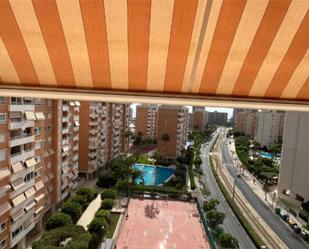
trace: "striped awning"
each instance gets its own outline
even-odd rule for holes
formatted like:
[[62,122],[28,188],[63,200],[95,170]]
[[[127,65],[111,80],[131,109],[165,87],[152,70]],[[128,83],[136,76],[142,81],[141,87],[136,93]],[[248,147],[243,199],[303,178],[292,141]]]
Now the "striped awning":
[[39,89],[43,87],[94,90],[99,90],[150,93],[202,96],[226,96],[233,99],[237,97],[305,101],[309,101],[309,0],[303,0],[232,0],[146,0],[142,1],[126,0],[113,1],[109,0],[53,0],[49,1],[33,0],[15,1],[1,0],[0,5],[0,24],[0,81],[3,88],[9,86],[15,88],[23,86]]

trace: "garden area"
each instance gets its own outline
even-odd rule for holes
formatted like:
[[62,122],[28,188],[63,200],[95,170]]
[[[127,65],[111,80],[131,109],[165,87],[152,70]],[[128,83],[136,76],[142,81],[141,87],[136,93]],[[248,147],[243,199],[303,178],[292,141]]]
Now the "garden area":
[[102,201],[100,207],[95,213],[94,217],[88,222],[87,229],[80,225],[77,225],[78,221],[89,205],[93,201],[97,198],[98,194],[96,190],[88,188],[82,188],[77,191],[77,194],[66,202],[65,202],[60,211],[53,214],[51,216],[47,221],[45,225],[45,231],[42,236],[38,241],[33,242],[32,247],[34,249],[44,249],[48,248],[53,249],[61,248],[70,249],[96,249],[104,238],[112,238],[120,217],[120,213],[112,213],[111,210],[114,205],[114,199],[116,198],[117,194],[116,190],[108,189],[103,191],[100,197]]
[[279,148],[281,143],[280,141],[269,149],[266,147],[261,148],[261,147],[258,143],[251,141],[249,137],[244,135],[234,131],[235,144],[236,152],[239,159],[247,170],[255,176],[261,181],[268,185],[273,185],[277,183],[279,172],[279,167],[273,158],[266,157],[260,156],[267,153],[272,154],[281,152],[281,147],[279,151]]

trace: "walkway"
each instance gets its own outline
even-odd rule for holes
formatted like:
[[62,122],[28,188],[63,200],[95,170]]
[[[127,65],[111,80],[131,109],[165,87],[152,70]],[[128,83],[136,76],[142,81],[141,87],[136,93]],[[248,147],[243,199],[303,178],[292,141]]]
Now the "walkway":
[[100,207],[101,203],[101,197],[102,196],[98,195],[95,200],[92,201],[84,212],[82,216],[80,218],[77,223],[77,225],[81,225],[82,226],[87,230],[87,227],[90,222],[91,222],[95,215],[95,214]]

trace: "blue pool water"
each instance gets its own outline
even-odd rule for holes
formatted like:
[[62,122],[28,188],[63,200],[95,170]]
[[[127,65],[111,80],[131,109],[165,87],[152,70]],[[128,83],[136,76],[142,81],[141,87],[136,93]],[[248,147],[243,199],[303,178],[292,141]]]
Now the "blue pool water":
[[[155,181],[157,186],[161,185],[166,181],[174,174],[175,170],[176,169],[163,167],[161,166],[157,166],[138,164],[134,164],[133,167],[134,169],[142,171],[144,182],[145,185],[155,185]],[[143,180],[141,179],[137,179],[137,183],[141,183]]]
[[272,153],[266,152],[261,152],[261,157],[263,158],[272,159]]

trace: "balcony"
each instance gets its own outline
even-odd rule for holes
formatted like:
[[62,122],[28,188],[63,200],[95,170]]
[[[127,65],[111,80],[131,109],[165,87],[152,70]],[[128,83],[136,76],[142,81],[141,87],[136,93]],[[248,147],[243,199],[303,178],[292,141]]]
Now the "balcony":
[[73,158],[73,162],[79,161],[78,160],[78,155],[74,155]]
[[78,132],[79,131],[79,127],[74,127],[73,130],[74,132]]
[[35,136],[32,134],[28,134],[30,135],[21,135],[13,137],[11,137],[11,140],[9,142],[9,146],[12,147],[28,143],[34,142],[35,140]]
[[30,111],[34,111],[35,109],[35,108],[34,104],[23,104],[19,102],[11,102],[9,105],[9,111],[12,112],[19,112]]
[[63,111],[64,111],[68,112],[69,110],[69,106],[67,105],[63,105],[62,110]]
[[34,150],[26,150],[13,154],[11,154],[10,159],[10,164],[14,164],[19,161],[24,161],[29,158],[34,157]]
[[10,130],[19,129],[24,129],[30,127],[34,127],[34,121],[32,121],[20,119],[14,118],[16,119],[11,119],[9,123],[9,128]]
[[80,136],[76,135],[73,137],[73,141],[79,141],[79,137]]
[[15,191],[13,187],[12,191],[10,193],[10,198],[12,199],[16,197],[18,195],[24,192],[34,186],[35,182],[33,178],[32,180],[26,183],[22,182],[22,183]]
[[67,128],[63,128],[62,130],[62,134],[68,134],[69,133],[69,129]]
[[93,120],[89,122],[89,125],[93,126],[97,126],[98,125],[98,121],[97,120]]
[[13,238],[11,236],[11,242],[10,244],[12,248],[22,239],[35,227],[35,223],[34,222],[30,224],[27,225],[29,226],[24,227],[24,230],[23,230],[17,235]]

